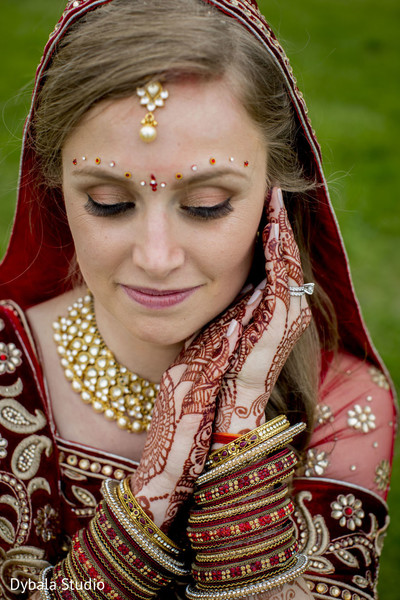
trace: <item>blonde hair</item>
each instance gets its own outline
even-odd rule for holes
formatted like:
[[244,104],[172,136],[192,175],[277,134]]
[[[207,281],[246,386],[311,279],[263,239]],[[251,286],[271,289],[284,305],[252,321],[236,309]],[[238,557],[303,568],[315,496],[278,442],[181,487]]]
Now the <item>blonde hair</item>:
[[[86,14],[74,24],[60,44],[45,77],[35,114],[32,140],[42,168],[43,181],[49,186],[61,187],[61,150],[66,139],[90,108],[102,100],[129,96],[135,93],[135,89],[150,80],[177,81],[181,76],[189,75],[210,80],[226,75],[247,112],[263,133],[268,147],[268,177],[270,185],[279,184],[285,194],[288,212],[300,250],[306,282],[313,280],[309,239],[311,212],[316,209],[312,191],[316,185],[311,164],[302,163],[299,149],[303,146],[303,140],[283,78],[272,57],[256,38],[234,19],[200,0],[114,0]],[[334,309],[325,293],[318,286],[312,300],[313,311],[318,317],[318,328],[314,322],[297,343],[282,371],[267,407],[268,419],[277,413],[285,413],[294,421],[306,417],[311,432],[317,395],[321,349],[330,350],[336,347],[337,331]],[[305,446],[306,438],[302,439],[301,446]]]

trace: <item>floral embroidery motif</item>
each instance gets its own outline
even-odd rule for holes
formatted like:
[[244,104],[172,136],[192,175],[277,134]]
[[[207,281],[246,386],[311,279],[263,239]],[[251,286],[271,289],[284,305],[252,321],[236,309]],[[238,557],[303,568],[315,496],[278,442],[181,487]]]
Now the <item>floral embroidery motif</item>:
[[307,454],[305,474],[308,477],[314,476],[312,475],[322,476],[329,464],[326,452],[313,449],[309,449]]
[[8,445],[8,441],[5,438],[4,439],[0,433],[0,459],[4,459],[7,455],[7,451],[6,449]]
[[372,412],[369,406],[363,408],[357,404],[353,406],[353,410],[348,410],[348,425],[356,430],[360,430],[364,433],[368,433],[370,430],[375,429],[376,425],[375,420],[375,416]]
[[4,342],[0,342],[0,375],[7,373],[13,373],[16,369],[21,363],[21,352],[13,343],[5,344]]
[[33,521],[33,522],[36,527],[36,534],[41,537],[44,542],[47,542],[51,540],[56,538],[55,532],[57,531],[59,518],[58,517],[58,512],[48,504],[44,507],[38,509],[37,514]]
[[328,405],[324,405],[318,404],[316,408],[316,416],[315,414],[317,424],[319,425],[323,425],[325,423],[333,421],[333,417],[332,410]]
[[332,518],[339,520],[340,526],[345,527],[345,526],[353,532],[357,527],[361,527],[363,518],[366,515],[362,509],[362,502],[352,494],[345,495],[341,494],[337,498],[337,500],[331,503],[332,512],[331,514]]
[[378,466],[377,466],[375,471],[376,475],[374,480],[379,490],[383,491],[388,487],[390,479],[390,464],[388,460],[382,460]]
[[371,376],[372,381],[377,385],[382,388],[386,390],[390,390],[390,386],[388,381],[384,374],[378,369],[375,367],[370,367],[368,371]]

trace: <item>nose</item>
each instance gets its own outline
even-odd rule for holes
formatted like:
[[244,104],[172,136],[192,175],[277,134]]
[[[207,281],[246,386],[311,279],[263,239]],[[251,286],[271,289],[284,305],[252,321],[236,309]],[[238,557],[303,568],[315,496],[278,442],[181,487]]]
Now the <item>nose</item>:
[[159,207],[148,211],[144,214],[136,231],[133,247],[133,261],[135,265],[144,271],[153,278],[164,279],[172,272],[184,264],[185,258],[185,251],[180,239],[178,225],[167,211]]

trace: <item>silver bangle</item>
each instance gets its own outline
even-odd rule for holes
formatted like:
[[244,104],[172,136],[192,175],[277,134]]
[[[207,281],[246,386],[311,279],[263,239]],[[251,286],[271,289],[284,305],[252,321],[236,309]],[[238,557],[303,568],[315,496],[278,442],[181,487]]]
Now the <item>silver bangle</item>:
[[108,479],[102,482],[101,490],[106,503],[110,506],[115,515],[128,532],[137,542],[141,547],[145,549],[152,558],[167,570],[175,575],[184,576],[191,574],[185,567],[183,562],[175,560],[169,556],[159,548],[138,529],[134,525],[133,521],[127,518],[123,510],[113,497],[113,491],[119,484],[117,480]]
[[53,600],[52,596],[48,590],[47,580],[48,574],[53,572],[54,568],[51,564],[42,570],[40,574],[40,583],[42,584],[42,588],[39,592],[42,599],[43,600]]
[[200,590],[193,586],[189,585],[186,589],[186,595],[191,600],[231,600],[239,598],[242,599],[253,594],[259,594],[277,587],[292,581],[302,574],[307,569],[308,558],[302,554],[297,554],[295,565],[286,571],[274,577],[245,586],[239,588],[223,590],[218,591],[213,589],[204,590]]

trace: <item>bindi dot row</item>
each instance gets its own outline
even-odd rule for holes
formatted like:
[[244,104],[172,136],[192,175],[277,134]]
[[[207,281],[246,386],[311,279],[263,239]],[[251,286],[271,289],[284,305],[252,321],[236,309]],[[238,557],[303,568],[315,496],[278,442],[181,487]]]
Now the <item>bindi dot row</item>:
[[[168,185],[163,180],[159,185],[154,174],[150,174],[150,181],[141,180],[139,185],[144,186],[149,185],[153,192],[158,190],[158,184],[161,188],[165,188]],[[95,165],[105,164],[114,169],[117,165],[116,161],[105,162],[99,157],[95,157],[93,161]],[[77,167],[80,162],[84,163],[86,162],[90,164],[91,160],[84,156],[83,155],[79,161],[77,157],[72,160],[72,164]],[[223,164],[223,161],[219,161],[214,157],[210,157],[208,161],[210,165]],[[182,172],[175,172],[175,179],[179,181],[185,178]],[[128,171],[124,171],[124,176],[127,180],[132,179],[132,172]],[[197,164],[192,164],[190,168],[192,172],[196,172],[200,169]],[[243,167],[246,168],[249,166],[249,161],[243,161]],[[228,162],[235,163],[235,157],[229,157]]]

